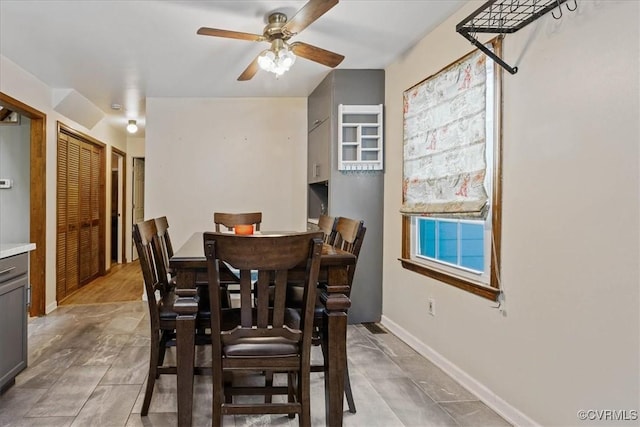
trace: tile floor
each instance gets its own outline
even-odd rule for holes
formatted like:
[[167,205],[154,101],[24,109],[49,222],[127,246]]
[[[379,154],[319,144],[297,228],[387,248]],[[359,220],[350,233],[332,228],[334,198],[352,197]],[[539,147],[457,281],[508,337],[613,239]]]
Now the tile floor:
[[[166,375],[157,380],[149,416],[141,418],[140,413],[148,362],[148,321],[145,302],[65,306],[44,317],[31,319],[29,325],[29,367],[16,377],[16,384],[0,397],[0,426],[127,426],[173,426],[177,425],[175,386],[175,377]],[[505,426],[509,424],[435,366],[390,333],[373,333],[362,325],[351,325],[348,329],[348,345],[351,380],[357,408],[357,414],[348,413],[345,405],[344,426],[350,426]],[[193,425],[210,426],[211,381],[206,377],[196,377]],[[312,424],[319,427],[325,425],[323,380],[321,373],[312,373]],[[285,416],[225,417],[225,426],[297,425],[297,419],[290,420]],[[206,364],[206,352],[199,352],[198,361]]]

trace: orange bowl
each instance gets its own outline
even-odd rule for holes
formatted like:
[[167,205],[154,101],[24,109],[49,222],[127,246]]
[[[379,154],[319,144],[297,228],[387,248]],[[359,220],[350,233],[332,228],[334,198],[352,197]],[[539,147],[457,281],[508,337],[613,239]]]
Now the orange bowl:
[[235,234],[242,235],[252,235],[254,230],[252,225],[236,225],[234,228]]

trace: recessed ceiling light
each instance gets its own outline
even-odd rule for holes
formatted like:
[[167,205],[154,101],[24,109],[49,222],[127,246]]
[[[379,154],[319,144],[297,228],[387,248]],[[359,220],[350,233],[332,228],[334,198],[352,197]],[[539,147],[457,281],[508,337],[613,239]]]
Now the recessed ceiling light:
[[119,110],[123,107],[120,104],[114,103],[111,105],[111,109],[115,110]]

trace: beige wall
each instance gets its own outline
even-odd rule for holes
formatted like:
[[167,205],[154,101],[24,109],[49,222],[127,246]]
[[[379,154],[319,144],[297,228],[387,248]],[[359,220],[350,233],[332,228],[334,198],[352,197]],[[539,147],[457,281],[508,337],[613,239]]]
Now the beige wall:
[[[637,409],[640,401],[639,242],[639,52],[639,1],[579,1],[577,12],[565,12],[562,20],[554,20],[550,14],[505,40],[503,56],[507,63],[521,67],[516,75],[504,74],[503,203],[502,280],[506,301],[504,313],[489,301],[402,269],[397,259],[401,253],[401,220],[400,216],[402,163],[402,92],[470,51],[473,47],[452,29],[480,4],[473,1],[421,41],[400,60],[386,69],[386,139],[384,285],[383,315],[385,324],[433,359],[515,423],[564,426],[581,424],[575,413],[580,409]],[[435,318],[426,314],[427,298],[434,298],[437,308]]]
[[[46,114],[46,195],[46,295],[45,299],[46,313],[50,312],[56,308],[56,275],[55,271],[56,253],[56,207],[57,121],[107,144],[106,154],[106,171],[111,169],[111,145],[123,151],[126,151],[126,137],[123,129],[116,129],[103,119],[90,130],[53,110],[52,89],[32,75],[0,54],[0,91]],[[110,241],[108,238],[105,254],[105,261],[108,269],[110,264]],[[111,205],[108,197],[105,209],[105,218],[109,218]],[[106,236],[110,235],[110,221],[105,221]],[[111,183],[107,179],[106,184],[106,192],[110,195]]]
[[166,215],[169,221],[172,241],[176,249],[195,231],[213,230],[213,211],[263,211],[263,229],[270,230],[306,229],[306,132],[307,115],[306,98],[148,98],[147,105],[145,156],[145,217],[149,218]]

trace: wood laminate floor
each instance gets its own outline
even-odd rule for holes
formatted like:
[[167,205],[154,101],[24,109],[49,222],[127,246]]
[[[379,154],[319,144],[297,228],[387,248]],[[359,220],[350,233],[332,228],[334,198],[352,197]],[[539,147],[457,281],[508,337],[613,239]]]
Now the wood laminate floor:
[[[30,319],[28,328],[29,342],[28,368],[16,377],[16,384],[0,396],[0,426],[117,426],[124,427],[177,425],[176,381],[174,376],[164,375],[157,381],[148,417],[140,416],[148,363],[149,345],[149,325],[147,307],[138,294],[137,302],[103,302],[96,304],[69,304],[59,307],[47,316]],[[368,325],[349,325],[347,345],[352,387],[357,408],[357,414],[347,413],[345,401],[344,426],[377,426],[509,426],[507,422],[433,364],[418,354],[392,334]],[[195,382],[193,426],[210,426],[212,385],[210,377],[198,376]],[[224,421],[224,426],[297,425],[297,419],[290,420],[285,416],[227,416]],[[324,390],[322,373],[311,373],[312,426],[324,426]],[[197,363],[206,364],[211,361],[207,348],[197,353]],[[105,282],[115,281],[123,269],[105,277]],[[175,363],[175,353],[169,349],[166,363]],[[322,357],[315,347],[313,358]],[[135,273],[128,272],[135,282]],[[116,284],[102,283],[102,287]]]
[[143,292],[143,278],[138,260],[125,264],[113,264],[107,274],[99,277],[84,286],[61,302],[60,305],[88,304],[133,301],[137,301],[141,300]]

